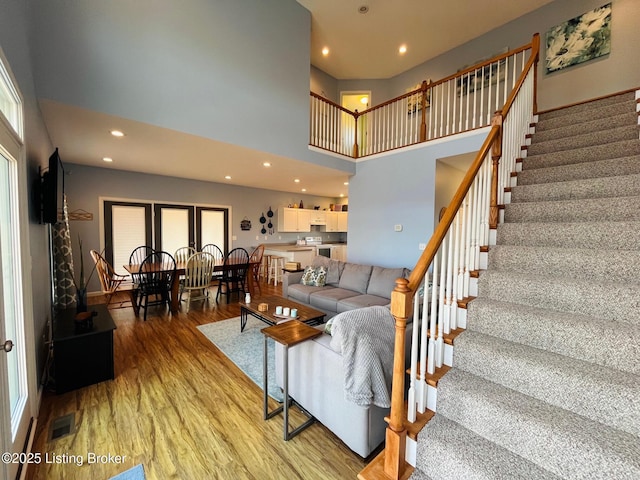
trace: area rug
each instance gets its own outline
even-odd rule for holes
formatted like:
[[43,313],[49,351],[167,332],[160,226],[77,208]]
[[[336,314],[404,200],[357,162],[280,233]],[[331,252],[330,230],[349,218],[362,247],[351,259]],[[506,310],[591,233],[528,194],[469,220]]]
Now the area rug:
[[145,480],[145,476],[144,469],[142,464],[139,464],[111,478],[110,480]]
[[[240,332],[240,316],[196,327],[254,382],[263,389],[263,359],[264,337],[261,331],[267,324],[249,316],[244,331]],[[281,402],[283,398],[282,393],[275,380],[275,353],[274,341],[269,338],[267,347],[268,363],[268,394],[277,401]]]

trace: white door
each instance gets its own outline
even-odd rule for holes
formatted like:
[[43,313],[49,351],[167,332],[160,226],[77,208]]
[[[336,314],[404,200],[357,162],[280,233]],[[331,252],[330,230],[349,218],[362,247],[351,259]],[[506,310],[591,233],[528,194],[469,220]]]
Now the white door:
[[24,445],[31,417],[27,370],[27,356],[33,353],[28,344],[25,329],[26,324],[23,291],[23,267],[22,263],[20,218],[18,204],[18,164],[0,145],[0,380],[1,448],[4,455],[0,464],[1,478],[15,478],[21,461],[20,453]]

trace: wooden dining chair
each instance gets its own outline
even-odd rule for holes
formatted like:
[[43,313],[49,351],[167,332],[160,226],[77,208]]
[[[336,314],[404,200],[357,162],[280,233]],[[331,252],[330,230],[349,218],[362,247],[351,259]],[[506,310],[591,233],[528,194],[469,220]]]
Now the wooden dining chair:
[[[224,254],[222,249],[216,245],[211,243],[212,244],[207,244],[203,246],[201,251],[211,254],[215,258],[215,263],[219,264],[223,262],[224,258]],[[223,273],[219,271],[213,273],[212,280],[218,280]]]
[[[129,265],[141,265],[144,260],[151,254],[155,251],[152,247],[143,245],[135,248],[130,255],[129,260]],[[133,299],[134,303],[138,304],[140,299],[138,296],[139,292],[137,286],[139,283],[138,273],[132,273],[131,276],[132,282],[135,288],[136,297]]]
[[236,248],[231,250],[224,260],[222,274],[218,279],[218,290],[216,296],[216,304],[218,301],[218,297],[222,294],[227,296],[227,303],[229,303],[229,299],[232,293],[246,293],[246,283],[249,266],[249,254],[244,248]]
[[[102,292],[105,296],[106,304],[108,309],[115,294],[121,292],[128,292],[133,303],[135,300],[135,295],[131,295],[134,288],[135,288],[129,276],[117,274],[110,263],[97,251],[91,249],[90,254],[95,263],[96,270],[101,286]],[[121,306],[125,303],[122,301]]]
[[[177,264],[186,264],[188,260],[192,255],[196,253],[195,248],[187,246],[188,247],[182,247],[176,250],[173,256]],[[181,275],[179,280],[180,284],[179,297],[179,301],[182,301],[182,296],[184,289],[184,282],[185,276]]]
[[140,266],[138,274],[139,284],[139,308],[144,308],[144,319],[146,322],[148,307],[156,305],[167,305],[170,309],[171,297],[171,286],[176,273],[176,262],[172,255],[167,252],[161,251],[155,251],[144,259]]
[[215,258],[210,253],[204,252],[197,252],[188,259],[185,270],[184,281],[184,291],[188,294],[186,302],[186,311],[189,311],[191,301],[203,299],[208,300],[209,296],[209,288],[211,285],[213,272],[215,265]]
[[260,277],[261,272],[263,255],[264,255],[265,245],[263,244],[258,245],[250,255],[251,270],[250,274],[253,275],[254,282],[257,287],[260,294],[261,294]]

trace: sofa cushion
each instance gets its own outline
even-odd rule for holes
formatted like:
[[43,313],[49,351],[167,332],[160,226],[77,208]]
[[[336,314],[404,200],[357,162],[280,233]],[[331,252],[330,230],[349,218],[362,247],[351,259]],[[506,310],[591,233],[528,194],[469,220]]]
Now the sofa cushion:
[[370,278],[366,293],[372,295],[383,297],[390,299],[391,293],[395,287],[395,280],[406,275],[407,270],[404,268],[386,268],[375,266],[374,265]]
[[315,268],[320,267],[325,267],[327,271],[326,285],[338,286],[340,279],[342,273],[346,264],[343,262],[337,260],[333,260],[323,256],[316,256],[313,261],[311,266]]
[[366,307],[375,306],[386,306],[390,304],[390,300],[387,298],[374,295],[366,294],[346,298],[337,302],[337,312],[340,313],[350,310]]
[[363,294],[367,293],[367,289],[373,266],[348,263],[345,266],[339,282],[338,287],[342,289],[351,290],[355,292]]
[[350,290],[332,287],[325,287],[322,289],[314,292],[309,295],[309,304],[313,307],[318,308],[322,310],[336,312],[337,310],[337,302],[343,299],[356,295],[356,293]]
[[299,283],[290,285],[287,290],[287,296],[292,299],[299,302],[307,304],[311,303],[310,302],[310,295],[316,292],[325,290],[330,290],[334,288],[327,286],[323,287],[309,286]]

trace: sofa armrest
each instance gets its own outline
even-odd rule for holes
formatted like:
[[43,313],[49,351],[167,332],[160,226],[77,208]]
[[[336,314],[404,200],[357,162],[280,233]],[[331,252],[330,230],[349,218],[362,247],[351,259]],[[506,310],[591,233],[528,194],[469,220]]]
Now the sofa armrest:
[[285,272],[282,279],[282,295],[284,298],[288,298],[288,294],[287,290],[289,285],[292,284],[300,283],[304,272]]

